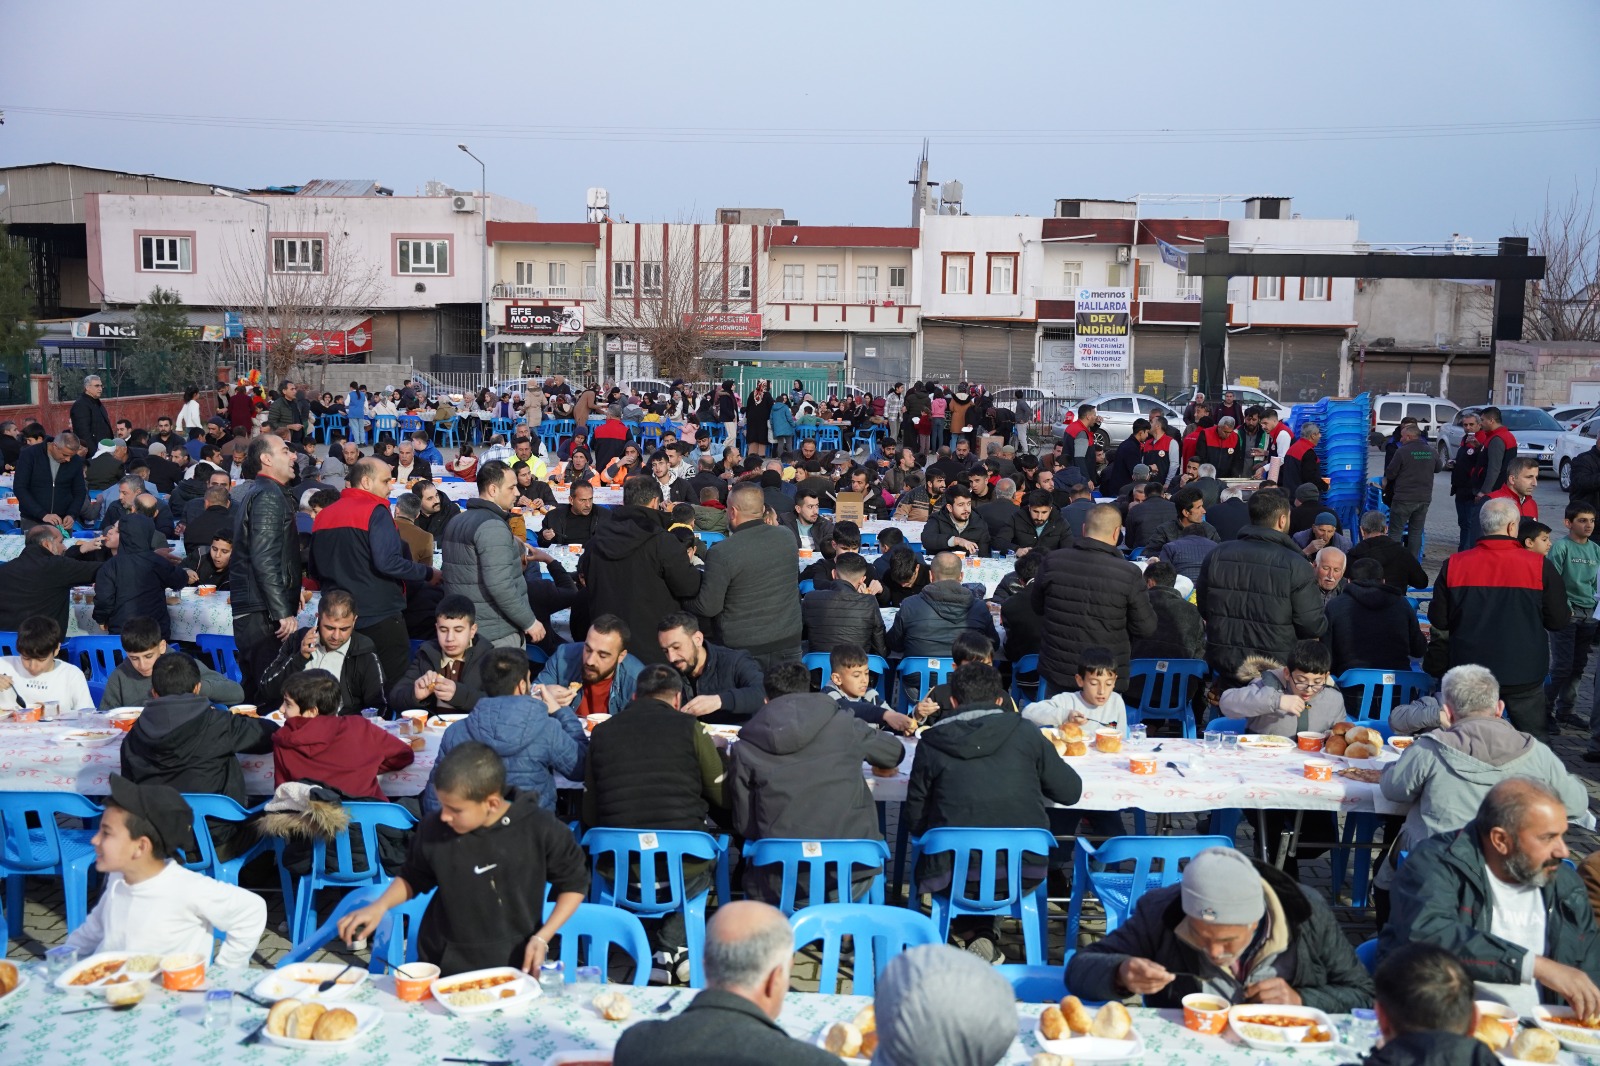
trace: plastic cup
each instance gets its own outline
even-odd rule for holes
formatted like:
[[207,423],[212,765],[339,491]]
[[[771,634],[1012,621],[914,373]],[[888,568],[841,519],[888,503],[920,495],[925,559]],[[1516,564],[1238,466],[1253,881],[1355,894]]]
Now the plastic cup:
[[1189,1030],[1206,1035],[1219,1035],[1228,1023],[1228,1004],[1219,997],[1206,993],[1197,993],[1184,996],[1182,1002],[1184,1025]]
[[15,721],[27,723],[33,723],[40,722],[43,717],[43,704],[24,708],[19,708],[12,713]]
[[1310,752],[1319,752],[1323,750],[1324,738],[1321,732],[1303,731],[1296,734],[1297,745],[1300,750]]
[[440,968],[433,964],[414,962],[396,969],[394,974],[396,994],[400,1000],[408,1002],[419,1002],[431,998],[431,983],[440,976]]
[[109,722],[115,729],[125,732],[130,732],[139,717],[140,711],[120,711],[108,715]]
[[1203,743],[1206,751],[1213,753],[1221,751],[1223,734],[1219,731],[1206,731],[1203,736]]
[[1309,759],[1303,763],[1303,774],[1306,779],[1314,781],[1331,781],[1333,764],[1327,760],[1315,759]]
[[402,712],[402,720],[408,723],[410,732],[416,734],[424,733],[429,715],[426,710],[416,709]]
[[1129,762],[1130,770],[1134,775],[1153,775],[1157,773],[1158,759],[1153,755],[1142,755],[1136,754],[1130,756]]
[[204,981],[206,970],[205,958],[193,953],[186,953],[166,956],[161,959],[163,988],[173,991],[186,991],[198,988]]
[[217,586],[213,584],[202,584],[197,586],[197,594],[202,597],[208,597],[214,594],[217,590]]

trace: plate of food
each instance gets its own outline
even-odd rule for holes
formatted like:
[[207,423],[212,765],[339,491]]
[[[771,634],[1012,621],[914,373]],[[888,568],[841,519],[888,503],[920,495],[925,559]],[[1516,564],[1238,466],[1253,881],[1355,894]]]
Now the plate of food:
[[[1540,1006],[1535,1009],[1533,1020],[1540,1029],[1555,1037],[1563,1048],[1587,1055],[1600,1054],[1600,1018],[1579,1018],[1570,1006]],[[1520,1053],[1525,1053],[1527,1049],[1522,1049]]]
[[1398,754],[1402,753],[1415,742],[1416,737],[1406,736],[1391,736],[1386,743],[1388,747]]
[[850,1022],[837,1022],[825,1028],[816,1038],[816,1045],[839,1057],[843,1062],[865,1066],[870,1063],[877,1046],[877,1036],[874,1005],[869,1004],[861,1009]]
[[1054,728],[1042,728],[1041,733],[1061,757],[1079,757],[1087,755],[1088,745],[1081,726],[1070,723]]
[[431,986],[432,996],[454,1014],[468,1016],[489,1013],[497,1010],[519,1008],[530,1003],[542,993],[539,985],[525,973],[512,967],[496,967],[462,973],[436,979]]
[[1266,750],[1277,749],[1286,749],[1294,747],[1296,742],[1294,738],[1268,734],[1242,734],[1239,739],[1240,747]]
[[1145,1048],[1139,1033],[1133,1029],[1131,1016],[1120,1002],[1108,1002],[1092,1014],[1076,996],[1067,996],[1058,1005],[1046,1007],[1038,1019],[1034,1037],[1044,1051],[1078,1063],[1110,1064],[1141,1061]]
[[569,1050],[556,1052],[544,1060],[542,1066],[611,1066],[614,1061],[612,1049],[596,1049],[594,1050]]
[[106,729],[104,730],[75,730],[61,735],[58,739],[59,743],[82,747],[100,747],[118,743],[121,736],[121,731],[116,729]]
[[128,952],[104,952],[95,954],[71,967],[55,980],[54,987],[64,991],[97,991],[110,984],[122,984],[134,981],[150,981],[161,972],[161,959],[159,955]]
[[1364,768],[1378,768],[1384,763],[1394,761],[1399,755],[1386,747],[1383,736],[1377,729],[1343,721],[1334,725],[1324,744],[1324,754],[1342,759],[1348,766]]
[[442,730],[446,729],[451,725],[468,717],[466,713],[454,713],[448,714],[434,715],[427,719],[427,728]]
[[1237,1037],[1253,1048],[1260,1050],[1283,1050],[1286,1045],[1312,1045],[1338,1042],[1338,1034],[1330,1017],[1322,1011],[1310,1007],[1272,1004],[1234,1005],[1229,1012],[1229,1027]]
[[[359,967],[347,970],[344,964],[337,963],[296,963],[274,970],[255,985],[252,991],[256,996],[270,1000],[301,998],[337,999],[349,996],[368,979],[368,971]],[[336,978],[336,984],[325,993],[317,993],[319,983]]]
[[380,1024],[384,1012],[379,1007],[355,1004],[330,1008],[318,1001],[287,998],[274,1003],[264,1024],[263,1037],[270,1042],[282,1047],[314,1053],[331,1053],[347,1049]]

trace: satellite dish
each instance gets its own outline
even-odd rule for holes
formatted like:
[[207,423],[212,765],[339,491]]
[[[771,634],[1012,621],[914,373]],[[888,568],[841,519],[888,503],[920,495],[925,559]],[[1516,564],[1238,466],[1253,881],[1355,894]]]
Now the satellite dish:
[[608,205],[608,193],[606,189],[601,187],[592,187],[587,190],[586,207],[593,209],[605,209]]
[[964,188],[960,181],[949,181],[943,183],[941,187],[941,200],[952,203],[962,203]]

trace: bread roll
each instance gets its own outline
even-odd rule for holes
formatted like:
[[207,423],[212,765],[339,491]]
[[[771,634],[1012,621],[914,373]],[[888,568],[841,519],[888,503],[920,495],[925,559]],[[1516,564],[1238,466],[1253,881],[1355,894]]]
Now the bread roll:
[[1053,748],[1059,756],[1065,756],[1067,752],[1068,742],[1058,734],[1052,734],[1047,736]]
[[1381,749],[1384,742],[1381,732],[1369,727],[1358,727],[1349,731],[1347,735],[1347,741],[1351,743],[1360,743],[1369,745],[1376,749]]
[[875,1030],[862,1033],[862,1039],[860,1057],[866,1059],[870,1059],[874,1056],[878,1043],[878,1034]]
[[270,1008],[266,1024],[267,1031],[271,1036],[286,1036],[288,1032],[289,1020],[294,1013],[302,1004],[301,1000],[289,998],[278,1001]]
[[1333,755],[1347,755],[1347,742],[1344,735],[1339,734],[1329,736],[1324,744],[1324,752]]
[[309,1002],[298,1006],[289,1018],[285,1035],[292,1039],[307,1040],[312,1039],[318,1022],[327,1010],[321,1003]]
[[1354,723],[1349,721],[1341,721],[1334,724],[1331,731],[1332,735],[1343,736],[1356,726]]
[[1119,1002],[1112,1001],[1103,1005],[1094,1017],[1090,1032],[1091,1036],[1123,1040],[1128,1039],[1132,1026],[1131,1018],[1125,1006]]
[[148,983],[143,981],[131,981],[121,984],[109,985],[105,987],[105,994],[107,1003],[113,1006],[137,1004],[144,998]]
[[1555,1036],[1541,1029],[1529,1027],[1523,1030],[1511,1044],[1511,1057],[1518,1060],[1539,1063],[1556,1064],[1561,1045]]
[[615,1021],[621,1021],[627,1019],[631,1014],[631,1003],[623,993],[613,991],[604,991],[597,995],[591,1002],[605,1019]]
[[17,967],[11,962],[0,960],[0,996],[5,996],[14,990],[20,982]]
[[1052,1040],[1060,1039],[1069,1033],[1070,1029],[1062,1011],[1058,1006],[1049,1006],[1044,1009],[1039,1018],[1039,1032],[1045,1039]]
[[855,1058],[860,1055],[862,1040],[862,1033],[854,1024],[847,1022],[839,1022],[832,1025],[827,1031],[824,1038],[824,1048],[831,1053],[844,1058]]
[[352,1012],[343,1008],[337,1008],[325,1012],[317,1021],[313,1031],[312,1039],[318,1041],[334,1041],[348,1039],[354,1035],[358,1027],[358,1020]]
[[1512,1032],[1506,1021],[1496,1016],[1481,1013],[1477,1018],[1473,1036],[1492,1050],[1498,1053],[1507,1047],[1511,1040]]
[[1074,995],[1068,995],[1060,1002],[1060,1007],[1069,1027],[1074,1034],[1082,1035],[1090,1032],[1093,1025],[1094,1018],[1078,997]]
[[1343,753],[1346,758],[1355,759],[1369,759],[1377,757],[1379,749],[1371,744],[1363,742],[1355,742],[1349,744]]
[[1073,1066],[1073,1060],[1068,1057],[1048,1052],[1039,1052],[1034,1055],[1030,1061],[1030,1066]]
[[1066,741],[1062,754],[1067,757],[1076,757],[1086,755],[1088,750],[1086,742],[1081,740],[1070,740]]
[[864,1034],[876,1031],[875,1008],[873,1004],[868,1004],[860,1010],[853,1020],[853,1024]]
[[1072,722],[1059,726],[1058,731],[1065,740],[1081,740],[1085,739],[1082,727]]

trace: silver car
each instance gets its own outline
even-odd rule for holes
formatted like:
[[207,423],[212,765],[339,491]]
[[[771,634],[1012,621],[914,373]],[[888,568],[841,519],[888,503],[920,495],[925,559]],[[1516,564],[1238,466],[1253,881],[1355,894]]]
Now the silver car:
[[[1558,439],[1565,430],[1546,410],[1537,407],[1500,405],[1504,426],[1517,438],[1519,456],[1529,456],[1539,459],[1542,473],[1555,473],[1554,464]],[[1438,445],[1442,457],[1446,463],[1451,463],[1460,447],[1463,437],[1462,421],[1465,416],[1478,414],[1482,406],[1465,407],[1443,430]]]
[[1095,432],[1096,440],[1107,449],[1114,447],[1131,435],[1133,422],[1140,417],[1148,420],[1152,412],[1165,415],[1175,436],[1182,432],[1181,413],[1165,403],[1151,396],[1137,393],[1113,393],[1093,398],[1085,402],[1094,404],[1100,417],[1100,423]]

